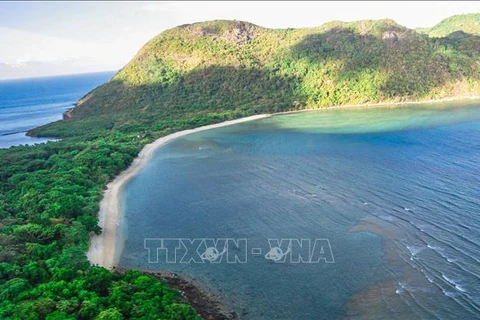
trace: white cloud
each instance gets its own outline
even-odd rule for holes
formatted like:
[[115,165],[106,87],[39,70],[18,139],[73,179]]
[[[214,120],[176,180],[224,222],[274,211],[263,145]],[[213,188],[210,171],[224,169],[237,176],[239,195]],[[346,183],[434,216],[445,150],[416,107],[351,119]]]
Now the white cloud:
[[9,78],[15,78],[27,76],[48,75],[72,73],[78,73],[101,70],[113,70],[121,68],[130,58],[129,54],[118,55],[115,51],[119,46],[111,43],[100,43],[66,39],[48,36],[6,28],[0,27],[0,43],[7,44],[0,52],[0,63],[2,63],[0,78],[4,79]]
[[[89,70],[111,70],[120,69],[131,59],[144,43],[157,34],[156,27],[152,30],[145,26],[141,27],[133,25],[127,25],[125,29],[119,28],[117,36],[111,37],[105,37],[100,41],[85,41],[45,35],[2,27],[0,27],[0,43],[6,44],[0,51],[0,63],[13,67],[25,66],[28,63],[50,63],[52,68],[62,61],[75,61],[78,68],[82,66]],[[1,73],[0,78],[5,78]]]
[[[441,20],[455,14],[471,12],[480,12],[480,2],[466,2],[394,1],[390,2],[370,1],[363,2],[357,1],[229,1],[198,1],[161,2],[94,2],[77,3],[71,8],[66,3],[61,14],[56,20],[54,14],[47,20],[44,15],[32,16],[31,21],[39,20],[29,26],[22,25],[23,30],[30,30],[30,32],[0,27],[0,43],[4,44],[0,53],[0,63],[3,63],[2,72],[8,67],[11,75],[12,69],[25,70],[34,66],[49,64],[56,72],[67,73],[59,68],[93,70],[119,69],[130,60],[143,44],[164,30],[183,24],[216,19],[231,19],[248,21],[266,27],[277,28],[318,26],[332,20],[350,21],[354,20],[390,18],[410,28],[433,26]],[[60,4],[46,3],[49,9],[58,8]],[[65,65],[69,60],[73,66]],[[5,78],[4,72],[0,77]],[[38,34],[39,32],[51,35]]]

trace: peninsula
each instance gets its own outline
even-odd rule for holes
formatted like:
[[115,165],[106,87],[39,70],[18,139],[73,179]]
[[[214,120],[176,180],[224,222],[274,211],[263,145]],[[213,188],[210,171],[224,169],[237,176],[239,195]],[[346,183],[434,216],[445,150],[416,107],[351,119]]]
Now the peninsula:
[[137,271],[115,272],[89,262],[110,268],[114,265],[115,229],[118,202],[115,195],[130,177],[141,169],[155,148],[191,130],[242,118],[282,112],[352,105],[416,102],[441,99],[472,98],[480,94],[480,14],[453,17],[430,29],[414,30],[406,28],[391,20],[346,22],[334,21],[316,28],[292,29],[270,29],[240,21],[211,21],[180,26],[163,32],[145,45],[130,62],[109,81],[84,96],[65,119],[31,130],[29,136],[54,137],[61,140],[40,145],[13,147],[0,153],[0,318],[23,319],[68,319],[127,319],[151,317],[178,319],[199,319],[198,311],[191,307],[181,293],[155,278]]

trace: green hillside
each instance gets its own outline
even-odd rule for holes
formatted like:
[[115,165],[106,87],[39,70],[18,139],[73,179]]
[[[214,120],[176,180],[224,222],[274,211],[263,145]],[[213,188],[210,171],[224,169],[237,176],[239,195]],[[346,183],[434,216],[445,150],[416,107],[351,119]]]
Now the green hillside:
[[194,302],[151,276],[132,271],[122,274],[89,265],[85,252],[89,245],[89,236],[99,232],[97,214],[105,185],[129,166],[143,146],[157,138],[176,131],[260,113],[360,103],[411,101],[480,94],[480,41],[477,35],[463,33],[443,38],[432,38],[401,26],[390,20],[378,21],[332,22],[317,28],[272,30],[240,21],[213,21],[181,26],[165,31],[146,44],[129,64],[108,82],[86,95],[72,112],[72,119],[46,125],[31,131],[30,135],[60,137],[61,141],[32,146],[20,146],[0,151],[0,319],[198,319],[197,312],[189,304]]
[[427,34],[431,37],[445,37],[455,33],[463,33],[480,36],[480,13],[474,13],[468,14],[456,15],[445,19],[433,27],[424,29],[416,30],[426,34]]
[[462,45],[448,39],[432,39],[397,24],[391,20],[361,21],[349,23],[332,22],[318,28],[298,29],[267,29],[246,22],[226,21],[214,21],[182,26],[164,32],[146,44],[133,59],[108,83],[95,90],[81,101],[73,113],[73,117],[108,114],[117,116],[126,113],[136,119],[178,114],[232,110],[250,113],[267,112],[307,108],[318,108],[336,105],[444,98],[480,92],[480,39],[470,35]]

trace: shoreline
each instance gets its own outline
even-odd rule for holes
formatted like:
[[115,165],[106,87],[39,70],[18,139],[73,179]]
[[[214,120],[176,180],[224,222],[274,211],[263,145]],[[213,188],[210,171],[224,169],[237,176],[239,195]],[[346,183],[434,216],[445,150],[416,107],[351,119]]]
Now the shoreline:
[[256,115],[204,126],[196,128],[179,131],[160,138],[144,146],[138,155],[127,169],[119,174],[114,180],[108,183],[104,192],[104,196],[100,202],[99,221],[98,225],[102,228],[102,233],[91,237],[91,242],[86,256],[92,265],[99,265],[109,269],[114,268],[119,258],[119,251],[121,252],[117,238],[119,222],[121,215],[119,200],[119,194],[124,186],[147,164],[155,150],[174,139],[190,134],[198,132],[222,127],[244,122],[260,119],[272,116],[317,111],[326,111],[335,109],[366,108],[386,108],[401,107],[409,105],[422,104],[432,104],[445,102],[466,101],[480,100],[480,95],[470,95],[466,96],[462,96],[428,100],[422,101],[412,101],[342,105],[332,106],[328,107],[286,111],[269,114]]
[[[411,101],[399,102],[334,106],[317,109],[296,110],[251,116],[176,132],[160,138],[144,146],[137,156],[126,170],[117,175],[114,180],[108,183],[100,204],[98,225],[102,228],[102,234],[92,236],[87,255],[89,262],[93,265],[99,265],[116,272],[123,271],[117,264],[123,249],[124,242],[121,238],[121,229],[120,221],[122,217],[122,211],[119,196],[124,186],[142,170],[152,157],[155,151],[174,139],[194,133],[273,116],[315,111],[327,111],[333,109],[348,109],[393,108],[421,104],[432,104],[444,102],[469,101],[480,100],[480,96],[459,96],[459,97],[422,101]],[[187,301],[191,305],[206,319],[237,319],[237,314],[227,311],[220,300],[203,290],[194,283],[178,274],[167,273],[142,271],[167,282],[170,286],[180,291]],[[379,288],[383,290],[385,286],[394,287],[394,283],[382,283],[372,287],[352,298],[347,307],[349,317],[352,311],[363,312],[366,311],[358,307],[358,301],[367,302],[363,298],[371,295]],[[364,230],[360,228],[350,231],[367,231],[380,234],[379,230],[372,230],[368,227]]]
[[[238,315],[235,312],[229,311],[217,296],[207,288],[199,284],[194,280],[178,274],[170,272],[158,271],[154,271],[138,270],[146,275],[152,276],[167,283],[170,287],[178,290],[189,305],[193,307],[203,320],[233,320],[238,319]],[[125,273],[128,269],[120,268],[113,268],[114,272],[121,274]]]
[[431,104],[450,102],[473,101],[478,99],[480,103],[480,95],[465,95],[467,96],[462,96],[443,98],[426,100],[414,101],[405,101],[389,102],[367,103],[355,104],[337,105],[325,107],[315,108],[310,108],[297,110],[285,111],[273,113],[272,112],[271,116],[297,113],[317,111],[323,111],[339,109],[357,109],[380,108],[393,108],[406,106],[410,105]]
[[119,257],[119,250],[117,238],[121,210],[119,200],[119,195],[125,185],[137,174],[141,171],[151,158],[155,150],[175,139],[190,134],[240,123],[265,118],[271,116],[270,114],[261,114],[204,126],[193,129],[189,129],[176,132],[160,138],[151,143],[145,145],[138,155],[127,169],[119,174],[114,180],[107,184],[107,188],[104,192],[104,196],[100,203],[99,220],[98,224],[102,229],[102,234],[91,237],[90,247],[86,254],[88,259],[92,265],[99,265],[112,270],[117,264]]

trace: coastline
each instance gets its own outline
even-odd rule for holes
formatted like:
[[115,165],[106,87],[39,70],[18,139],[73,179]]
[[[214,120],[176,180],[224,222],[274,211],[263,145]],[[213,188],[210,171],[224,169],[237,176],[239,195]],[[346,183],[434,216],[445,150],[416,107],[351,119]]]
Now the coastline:
[[160,138],[149,144],[145,145],[138,155],[127,169],[118,175],[114,180],[107,184],[107,188],[104,192],[104,196],[100,203],[99,220],[98,224],[102,229],[102,234],[91,237],[91,241],[89,249],[86,254],[88,259],[92,265],[99,265],[109,269],[113,269],[118,261],[120,248],[118,248],[117,237],[121,210],[119,202],[119,195],[123,188],[135,175],[139,173],[148,162],[156,149],[177,138],[194,133],[244,122],[265,118],[272,115],[266,114],[262,114],[223,122],[204,126],[193,129],[189,129],[177,132],[171,134]]
[[[193,279],[185,276],[170,272],[156,271],[154,272],[150,271],[140,270],[143,274],[152,276],[166,283],[171,287],[177,289],[182,295],[186,302],[194,308],[203,320],[233,320],[238,319],[238,315],[227,308],[216,295],[205,287],[198,283]],[[118,268],[114,268],[115,272],[122,274],[126,272],[128,269]]]
[[[480,100],[480,96],[462,96],[460,97],[416,102],[410,101],[405,102],[365,104],[339,106],[317,109],[308,109],[257,115],[204,126],[176,132],[158,139],[144,146],[129,167],[108,184],[100,203],[99,220],[99,225],[102,229],[102,234],[91,237],[91,241],[87,256],[91,264],[99,265],[117,272],[124,272],[122,268],[117,267],[118,261],[122,252],[124,242],[121,235],[121,226],[122,210],[120,202],[120,193],[125,185],[142,170],[152,157],[155,151],[174,139],[187,135],[198,132],[278,115],[315,111],[327,111],[331,109],[346,109],[355,108],[359,109],[392,108],[400,108],[407,105],[431,104],[444,102],[469,101]],[[188,303],[193,306],[204,319],[237,319],[238,315],[229,311],[219,298],[211,294],[209,290],[202,290],[202,285],[180,275],[167,272],[152,272],[140,270],[145,273],[167,282],[172,287],[180,291]],[[405,312],[409,312],[398,300],[398,295],[395,290],[398,286],[397,282],[384,281],[371,286],[353,296],[344,307],[346,318],[354,318],[359,315],[368,315],[376,302],[379,295],[389,294],[384,298]],[[426,280],[418,276],[411,267],[402,260],[392,258],[393,248],[390,241],[386,240],[384,232],[379,224],[369,221],[363,221],[364,225],[360,224],[350,230],[351,232],[360,231],[371,232],[380,235],[384,239],[383,250],[389,262],[398,267],[398,272],[415,276],[420,281],[425,282]],[[364,308],[366,304],[372,308]]]
[[406,106],[411,105],[428,104],[432,104],[450,102],[470,101],[479,100],[480,102],[480,95],[467,95],[463,96],[460,96],[427,100],[413,101],[407,100],[409,101],[386,102],[370,103],[355,104],[337,105],[325,107],[315,108],[311,108],[279,112],[270,115],[276,115],[291,114],[296,113],[318,111],[323,111],[339,109],[355,109],[378,108],[393,108]]
[[138,155],[127,169],[118,175],[114,180],[107,184],[107,188],[104,192],[104,196],[100,203],[99,220],[99,225],[102,229],[102,234],[91,237],[91,241],[89,249],[86,256],[92,265],[99,265],[109,269],[113,269],[118,261],[121,248],[117,240],[117,236],[121,211],[119,203],[119,195],[124,185],[138,173],[149,161],[155,150],[174,139],[190,134],[198,132],[264,118],[272,116],[315,111],[325,111],[335,109],[365,108],[400,107],[408,105],[423,104],[432,104],[444,102],[448,102],[474,100],[480,100],[480,95],[470,95],[422,101],[411,101],[379,103],[371,103],[333,106],[321,108],[296,110],[257,115],[247,117],[204,126],[193,129],[189,129],[177,132],[171,134],[160,138],[149,144],[145,145]]

